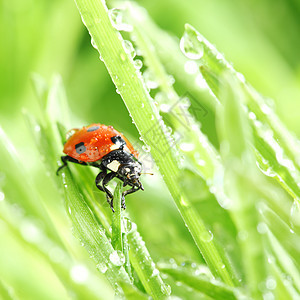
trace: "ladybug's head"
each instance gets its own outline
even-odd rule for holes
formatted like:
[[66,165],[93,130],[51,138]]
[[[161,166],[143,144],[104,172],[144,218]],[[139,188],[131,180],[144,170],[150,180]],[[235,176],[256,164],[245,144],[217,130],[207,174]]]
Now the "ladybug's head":
[[140,162],[136,160],[132,159],[133,160],[128,161],[128,163],[120,165],[119,169],[118,170],[118,174],[124,179],[124,183],[131,184],[129,185],[135,186],[142,189],[143,190],[142,184],[141,183],[139,179],[141,172],[142,167]]

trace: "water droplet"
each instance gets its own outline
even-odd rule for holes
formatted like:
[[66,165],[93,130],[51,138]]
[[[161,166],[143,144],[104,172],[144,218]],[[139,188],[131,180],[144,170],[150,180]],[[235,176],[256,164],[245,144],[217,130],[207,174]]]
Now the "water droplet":
[[100,263],[96,265],[96,267],[100,272],[104,274],[107,270],[108,268],[106,264],[104,263]]
[[[246,81],[244,75],[241,73],[237,72],[236,75],[239,80],[243,83],[247,82]],[[221,58],[224,59],[224,57]]]
[[5,195],[1,190],[0,192],[0,201],[4,201],[5,197]]
[[256,164],[258,167],[266,176],[271,177],[275,177],[277,175],[270,166],[266,163],[266,164],[263,162],[258,162],[257,160]]
[[131,42],[127,40],[123,40],[123,46],[126,53],[128,53],[133,59],[136,55],[136,52]]
[[93,38],[91,38],[91,43],[94,48],[98,50],[97,46]]
[[140,69],[142,68],[143,64],[141,60],[140,59],[136,59],[135,61],[134,59],[134,64],[135,68],[139,70]]
[[41,229],[34,223],[30,220],[26,219],[23,220],[20,227],[21,234],[25,240],[32,242],[36,242],[37,243],[41,241],[43,237],[43,235]]
[[199,68],[197,62],[190,60],[188,60],[184,65],[184,69],[186,73],[190,74],[194,74],[198,72]]
[[41,131],[41,127],[39,125],[35,125],[34,129],[36,132],[40,132]]
[[126,55],[123,53],[121,53],[120,56],[121,60],[124,61],[126,60]]
[[112,263],[117,266],[122,266],[125,262],[125,258],[124,254],[120,251],[118,250],[113,251],[110,255],[109,258]]
[[267,223],[261,222],[257,225],[257,229],[258,233],[263,234],[267,233],[268,229],[268,226],[265,224]]
[[129,24],[127,24],[124,20],[124,12],[122,9],[114,8],[108,11],[109,16],[114,27],[116,29],[120,31],[125,31],[129,32],[133,30],[133,26]]
[[182,196],[181,195],[180,201],[181,205],[186,207],[190,206],[189,202],[187,202],[187,200]]
[[172,75],[168,75],[168,84],[171,86],[175,83],[175,79]]
[[240,241],[244,241],[248,239],[248,232],[245,230],[241,230],[240,232],[239,230],[237,237]]
[[132,230],[133,227],[132,224],[131,220],[127,217],[124,217],[123,220],[123,227],[125,232],[128,233]]
[[197,164],[201,166],[205,166],[206,164],[206,162],[204,160],[200,159],[198,161],[197,159]]
[[145,81],[146,87],[150,89],[154,89],[158,88],[159,85],[153,73],[150,69],[147,69],[143,74],[143,76]]
[[166,284],[162,284],[161,287],[161,289],[162,293],[169,296],[171,293],[171,289],[170,285]]
[[190,152],[194,150],[195,149],[195,145],[192,143],[180,143],[180,149],[185,152]]
[[195,79],[195,84],[199,87],[203,89],[207,89],[208,87],[206,80],[203,78],[202,74],[198,74]]
[[151,275],[151,277],[153,277],[159,275],[159,271],[156,267],[154,270],[153,268],[153,271]]
[[88,279],[89,273],[88,269],[85,266],[81,265],[77,265],[71,268],[70,275],[73,281],[78,283],[82,283],[86,281]]
[[251,120],[256,120],[256,116],[255,113],[251,112],[250,111],[248,115]]
[[[290,213],[291,221],[291,227],[293,230],[295,224],[299,225],[300,223],[300,210],[299,199],[295,199],[292,206],[291,207]],[[293,231],[292,233],[294,233]]]
[[262,104],[261,107],[262,112],[267,115],[268,114],[270,114],[272,110],[271,109],[267,104]]
[[276,280],[273,276],[269,276],[266,281],[266,285],[267,289],[272,290],[274,290],[276,288],[277,284]]
[[203,232],[200,236],[200,237],[203,242],[209,242],[213,240],[213,233],[209,230],[207,230]]
[[161,112],[168,113],[170,110],[171,106],[168,104],[164,104],[164,103],[160,105],[159,108]]
[[69,205],[68,209],[70,216],[72,213],[72,211],[70,206]]
[[200,59],[203,55],[204,51],[203,45],[198,35],[194,34],[190,34],[185,31],[180,41],[180,48],[184,55],[190,59],[196,60]]
[[267,292],[263,294],[263,300],[275,300],[275,297],[273,293],[271,292]]

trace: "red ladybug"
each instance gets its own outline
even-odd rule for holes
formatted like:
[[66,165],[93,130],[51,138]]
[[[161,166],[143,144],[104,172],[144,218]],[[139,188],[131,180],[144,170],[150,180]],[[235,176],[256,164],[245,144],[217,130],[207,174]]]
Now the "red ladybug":
[[139,178],[141,174],[142,163],[138,161],[138,153],[124,136],[112,127],[100,124],[92,124],[81,129],[71,129],[72,134],[65,143],[63,152],[68,155],[61,157],[63,165],[58,168],[57,173],[67,165],[67,161],[84,165],[92,166],[100,169],[101,171],[97,176],[95,181],[97,188],[106,193],[107,200],[114,213],[113,202],[113,196],[106,186],[115,176],[124,182],[123,186],[130,185],[130,189],[124,191],[122,195],[122,208],[126,209],[125,200],[125,196],[140,189],[144,190]]

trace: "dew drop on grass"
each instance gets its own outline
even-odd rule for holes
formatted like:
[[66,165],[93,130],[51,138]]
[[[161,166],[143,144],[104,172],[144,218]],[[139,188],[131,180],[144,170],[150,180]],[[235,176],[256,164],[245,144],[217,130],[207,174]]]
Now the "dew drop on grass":
[[257,229],[258,233],[263,234],[267,233],[268,229],[268,227],[266,223],[262,222],[261,222],[257,225]]
[[131,220],[127,217],[124,217],[123,220],[123,227],[125,232],[128,233],[132,230],[132,224]]
[[237,72],[236,75],[239,80],[243,83],[245,83],[246,82],[245,78],[243,74],[239,72]]
[[167,284],[163,284],[162,283],[161,288],[162,293],[168,296],[171,294],[171,286]]
[[75,265],[75,266],[71,268],[70,275],[73,281],[78,283],[82,283],[86,281],[88,279],[89,273],[88,269],[85,266],[81,265]]
[[196,62],[192,60],[188,60],[184,65],[184,69],[186,73],[191,74],[196,74],[198,71],[198,66],[197,62]]
[[143,76],[145,81],[146,87],[150,89],[154,89],[158,88],[159,85],[153,73],[150,69],[147,69],[143,74]]
[[127,40],[123,40],[123,46],[126,53],[128,53],[133,59],[136,55],[136,52],[131,42]]
[[299,225],[300,223],[300,210],[299,199],[295,199],[291,207],[290,212],[290,213],[291,233],[294,233],[293,229],[295,224]]
[[0,202],[3,201],[4,201],[5,197],[5,195],[1,190],[0,193]]
[[249,115],[249,119],[254,120],[256,120],[256,116],[255,113],[251,112],[249,112],[248,117]]
[[276,288],[277,284],[276,280],[273,276],[269,276],[266,281],[266,285],[267,289],[272,290],[274,290]]
[[256,163],[258,167],[266,176],[271,177],[275,177],[277,175],[270,166],[266,163],[266,164],[263,162],[259,162],[257,161]]
[[125,258],[124,254],[120,251],[118,250],[116,250],[112,252],[109,257],[110,261],[116,266],[122,266],[125,262]]
[[91,43],[94,48],[98,50],[97,46],[93,38],[91,38]]
[[168,78],[168,83],[171,87],[175,82],[175,78],[171,75],[169,75]]
[[190,34],[185,31],[180,41],[180,48],[184,55],[190,59],[194,60],[198,60],[199,59],[203,56],[204,50],[203,45],[199,36],[195,34]]
[[263,300],[275,300],[275,297],[273,293],[271,292],[267,292],[263,294]]
[[141,60],[140,59],[136,59],[135,61],[134,59],[134,67],[138,70],[140,70],[142,68],[143,64]]
[[194,150],[195,149],[195,145],[192,143],[180,143],[180,146],[179,146],[182,151],[185,152],[190,152]]
[[195,84],[199,87],[203,89],[207,89],[208,87],[206,80],[203,78],[202,74],[198,74],[195,79]]
[[108,268],[106,264],[104,263],[100,263],[96,265],[96,267],[100,272],[104,274],[107,270]]
[[160,105],[159,108],[161,112],[168,113],[170,111],[171,107],[169,104],[166,104],[164,103]]
[[128,24],[124,21],[124,12],[122,9],[114,8],[112,9],[110,9],[108,13],[113,26],[114,26],[114,28],[120,31],[124,31],[131,32],[133,29],[132,25]]
[[154,268],[152,273],[151,276],[152,277],[160,275],[159,274],[159,270],[156,268]]
[[203,242],[209,242],[213,240],[213,233],[209,230],[204,231],[203,233],[201,233],[200,237]]

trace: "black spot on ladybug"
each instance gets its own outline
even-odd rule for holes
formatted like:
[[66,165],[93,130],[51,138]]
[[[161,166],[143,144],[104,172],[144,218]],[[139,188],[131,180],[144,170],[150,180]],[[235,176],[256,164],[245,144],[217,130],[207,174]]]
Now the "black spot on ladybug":
[[86,151],[86,147],[85,147],[83,142],[81,142],[77,144],[76,143],[75,148],[77,153],[80,154],[85,152]]
[[122,147],[126,145],[126,143],[124,139],[120,136],[113,136],[112,138],[111,136],[111,141],[115,144]]
[[88,127],[87,132],[91,132],[96,130],[100,128],[100,126],[93,126],[89,128]]

